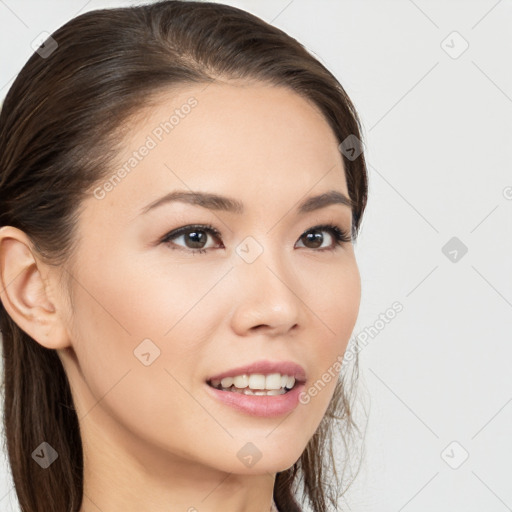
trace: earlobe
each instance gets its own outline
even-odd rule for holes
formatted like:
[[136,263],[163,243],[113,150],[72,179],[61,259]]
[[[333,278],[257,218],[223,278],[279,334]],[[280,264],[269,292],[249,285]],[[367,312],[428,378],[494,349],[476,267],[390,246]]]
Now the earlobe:
[[45,278],[45,274],[49,269],[35,256],[30,240],[24,232],[12,226],[5,226],[0,229],[0,299],[7,312],[17,325],[37,342],[49,349],[59,349],[70,345],[68,334],[52,296],[50,280]]

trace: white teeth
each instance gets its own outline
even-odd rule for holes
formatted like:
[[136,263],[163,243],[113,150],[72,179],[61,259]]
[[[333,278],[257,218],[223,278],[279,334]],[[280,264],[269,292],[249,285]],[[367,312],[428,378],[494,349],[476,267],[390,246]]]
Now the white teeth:
[[276,395],[280,395],[285,393],[285,390],[282,388],[281,388],[277,390],[270,390],[265,393],[268,395],[272,395],[270,396]]
[[264,389],[265,388],[269,390],[277,390],[284,386],[280,385],[282,380],[280,373],[273,373],[275,374],[270,374],[266,376]]
[[255,392],[246,394],[266,394],[266,391],[276,391],[280,393],[269,393],[272,394],[281,394],[280,391],[285,392],[284,388],[291,389],[295,384],[295,380],[294,376],[282,375],[279,372],[266,375],[260,374],[245,374],[232,377],[226,377],[222,379],[217,379],[211,380],[211,385],[216,388],[221,388],[226,390],[230,388],[236,392],[249,389]]
[[272,396],[285,394],[286,390],[282,388],[278,390],[262,390],[254,391],[249,388],[241,389],[236,388],[232,388],[228,391],[242,394],[249,395]]
[[222,387],[227,388],[231,387],[233,385],[234,381],[233,377],[224,377],[220,382],[220,385],[221,383]]
[[265,385],[266,379],[264,375],[260,374],[253,374],[249,376],[249,381],[248,385],[250,389],[256,390],[260,390],[265,389]]
[[249,379],[248,375],[244,374],[245,375],[241,375],[234,377],[234,386],[241,389],[247,387],[249,384]]

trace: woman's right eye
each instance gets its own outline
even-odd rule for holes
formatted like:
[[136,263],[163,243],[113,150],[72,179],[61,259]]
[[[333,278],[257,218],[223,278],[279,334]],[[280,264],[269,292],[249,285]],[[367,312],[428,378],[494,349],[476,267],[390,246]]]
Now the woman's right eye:
[[[206,249],[209,249],[213,247],[205,247],[208,237],[209,236],[220,239],[221,235],[220,232],[210,225],[190,225],[179,228],[168,233],[161,239],[161,243],[164,243],[168,245],[173,249],[177,249],[188,250],[188,252],[197,253],[207,253]],[[174,241],[182,237],[185,244],[185,247],[175,243]]]

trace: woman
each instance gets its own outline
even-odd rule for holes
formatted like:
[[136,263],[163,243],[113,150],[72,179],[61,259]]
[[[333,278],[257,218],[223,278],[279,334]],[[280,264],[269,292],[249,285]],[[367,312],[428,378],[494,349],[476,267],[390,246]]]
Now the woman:
[[22,511],[141,511],[299,511],[298,485],[315,511],[327,511],[329,502],[335,507],[340,483],[330,484],[328,468],[335,470],[331,436],[334,425],[348,433],[352,423],[348,386],[339,377],[341,362],[360,307],[360,280],[353,247],[367,200],[367,177],[358,117],[352,103],[334,76],[292,37],[242,10],[216,3],[165,1],[150,5],[91,11],[67,22],[28,60],[7,94],[0,117],[0,232],[1,324],[3,339],[6,447]]

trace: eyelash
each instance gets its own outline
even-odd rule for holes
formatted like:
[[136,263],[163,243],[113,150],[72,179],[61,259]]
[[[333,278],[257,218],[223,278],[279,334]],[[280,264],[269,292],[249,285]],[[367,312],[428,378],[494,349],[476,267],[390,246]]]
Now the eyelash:
[[[219,239],[222,236],[220,232],[211,225],[208,224],[204,225],[190,225],[179,228],[168,233],[160,240],[160,243],[168,244],[171,249],[176,250],[176,249],[194,253],[206,253],[208,249],[192,249],[179,246],[175,247],[170,244],[171,240],[180,236],[196,230],[205,232]],[[317,249],[318,252],[329,251],[333,251],[344,243],[352,242],[352,240],[347,231],[337,225],[328,223],[315,226],[304,232],[299,239],[300,240],[303,236],[312,231],[327,231],[330,233],[334,240],[333,246],[329,248]]]

